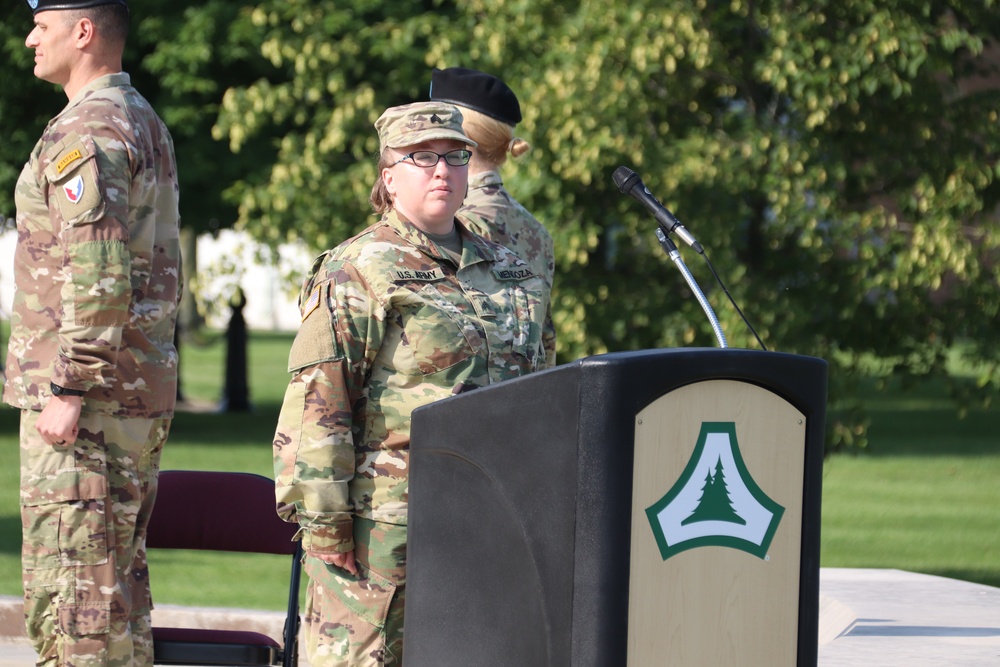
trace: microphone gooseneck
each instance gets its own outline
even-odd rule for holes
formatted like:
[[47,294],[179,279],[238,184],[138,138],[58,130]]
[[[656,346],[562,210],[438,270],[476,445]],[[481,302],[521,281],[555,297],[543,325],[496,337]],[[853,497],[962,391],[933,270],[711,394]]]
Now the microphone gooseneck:
[[674,232],[700,254],[704,257],[713,275],[742,319],[763,349],[768,349],[734,300],[709,260],[702,247],[667,208],[662,205],[649,191],[640,178],[632,169],[620,165],[612,174],[613,181],[620,191],[642,203],[659,223],[656,233],[657,238],[664,250],[681,272],[709,320],[721,348],[728,348],[728,343],[715,314],[693,276],[684,263],[677,248],[666,234]]

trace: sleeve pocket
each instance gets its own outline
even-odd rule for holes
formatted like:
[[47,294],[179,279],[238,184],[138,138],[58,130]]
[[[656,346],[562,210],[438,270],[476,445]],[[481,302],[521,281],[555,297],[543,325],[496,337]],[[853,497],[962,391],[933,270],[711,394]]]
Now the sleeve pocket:
[[46,178],[52,184],[54,197],[60,216],[67,225],[87,224],[99,220],[104,216],[105,206],[103,195],[100,188],[96,146],[92,138],[79,136],[73,133],[54,146],[49,152],[50,162],[45,171]]
[[[304,307],[306,314],[292,345],[289,356],[288,371],[293,373],[322,362],[344,357],[343,352],[337,342],[333,325],[333,316],[328,306],[330,283],[315,287]],[[315,305],[309,305],[312,300],[316,301]]]

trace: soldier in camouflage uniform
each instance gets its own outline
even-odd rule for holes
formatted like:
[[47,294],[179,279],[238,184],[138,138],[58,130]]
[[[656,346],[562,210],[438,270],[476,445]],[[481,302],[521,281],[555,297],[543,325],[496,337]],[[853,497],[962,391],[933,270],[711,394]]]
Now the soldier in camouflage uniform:
[[427,102],[389,108],[376,123],[380,141],[379,176],[370,198],[382,220],[318,258],[300,294],[302,324],[290,351],[289,371],[294,374],[285,396],[273,444],[279,515],[300,525],[309,577],[303,644],[313,667],[398,665],[402,662],[410,419],[413,409],[446,397],[522,375],[545,366],[542,327],[547,307],[545,281],[508,249],[474,234],[454,217],[466,193],[470,141],[462,131],[461,113],[451,105]]
[[[457,105],[462,112],[464,132],[479,145],[470,163],[469,191],[458,217],[466,222],[472,230],[511,249],[529,265],[536,274],[544,277],[548,290],[552,290],[555,265],[553,239],[544,226],[505,190],[499,171],[509,153],[516,158],[530,150],[528,142],[514,136],[515,126],[522,118],[519,102],[511,89],[497,77],[472,69],[454,67],[433,70],[429,98]],[[548,368],[556,363],[556,334],[550,310],[546,317],[545,340]]]
[[172,141],[163,123],[121,70],[121,55],[128,27],[126,0],[28,0],[36,23],[25,44],[35,51],[35,76],[61,86],[70,102],[45,128],[18,180],[15,195],[18,238],[14,261],[15,291],[4,401],[22,410],[20,433],[24,597],[27,633],[38,653],[38,666],[151,665],[150,598],[144,547],[145,531],[155,495],[159,459],[175,404],[177,361],[173,338],[179,291],[178,187]]

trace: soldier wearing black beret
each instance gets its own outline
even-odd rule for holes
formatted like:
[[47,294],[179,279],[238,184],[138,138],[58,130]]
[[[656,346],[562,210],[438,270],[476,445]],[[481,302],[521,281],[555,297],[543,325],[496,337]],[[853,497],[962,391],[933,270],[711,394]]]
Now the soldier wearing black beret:
[[[463,206],[458,215],[480,234],[511,249],[528,264],[532,271],[543,278],[548,288],[545,298],[550,301],[554,275],[554,251],[552,237],[542,224],[505,190],[499,171],[510,153],[515,159],[530,150],[530,144],[514,135],[515,127],[522,119],[520,104],[513,90],[501,79],[488,73],[468,68],[433,69],[430,92],[430,99],[454,104],[462,110],[464,131],[479,145],[473,152],[469,172],[469,190]],[[555,365],[556,341],[550,306],[545,325],[545,343],[547,368]]]
[[127,8],[127,4],[126,0],[26,0],[27,4],[34,14],[46,11],[59,10],[72,10],[88,8],[103,5],[119,5]]
[[61,87],[69,102],[47,125],[18,177],[15,192],[17,239],[13,268],[15,284],[3,401],[20,409],[20,487],[22,530],[22,576],[26,633],[41,665],[87,667],[152,665],[151,602],[144,543],[157,486],[157,474],[176,399],[177,354],[173,341],[179,293],[178,186],[173,144],[167,129],[121,68],[130,15],[125,0],[27,0],[35,24],[24,42],[34,53],[33,75]]

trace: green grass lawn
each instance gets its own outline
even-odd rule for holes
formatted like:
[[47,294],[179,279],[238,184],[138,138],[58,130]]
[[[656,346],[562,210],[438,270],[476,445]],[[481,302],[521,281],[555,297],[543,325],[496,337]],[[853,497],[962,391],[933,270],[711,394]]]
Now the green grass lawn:
[[824,471],[821,565],[829,567],[861,567],[894,568],[939,575],[1000,586],[1000,408],[973,411],[964,419],[959,420],[949,400],[932,388],[923,388],[913,393],[875,397],[870,401],[871,421],[869,450],[859,455],[838,455],[826,460]]
[[[961,420],[947,398],[934,386],[911,392],[871,393],[867,402],[872,421],[867,452],[835,455],[826,462],[823,481],[822,566],[892,568],[929,573],[1000,586],[1000,408],[973,411]],[[253,413],[216,414],[204,409],[218,399],[222,383],[224,347],[221,339],[183,348],[182,375],[185,394],[198,410],[178,412],[162,462],[163,468],[247,471],[272,476],[270,442],[287,377],[285,366],[291,335],[253,333],[248,355]],[[284,568],[278,557],[160,551],[151,555],[153,590],[157,603],[233,606],[278,610],[284,607],[285,582],[271,573]],[[6,407],[0,410],[0,595],[20,595],[17,412]]]

